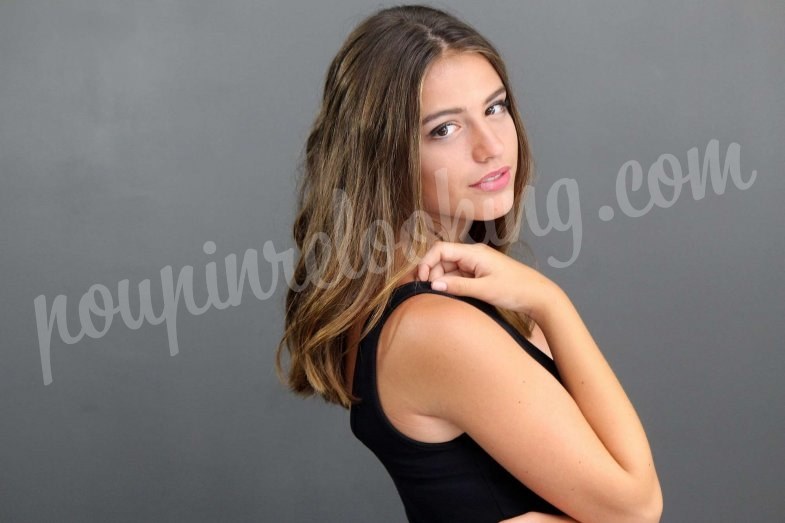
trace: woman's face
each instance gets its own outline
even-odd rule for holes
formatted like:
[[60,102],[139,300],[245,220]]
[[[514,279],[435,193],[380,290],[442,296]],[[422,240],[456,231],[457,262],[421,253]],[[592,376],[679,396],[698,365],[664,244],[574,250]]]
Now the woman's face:
[[[514,201],[513,184],[517,169],[518,142],[514,123],[506,105],[506,92],[496,71],[484,57],[475,53],[459,53],[442,56],[429,66],[424,77],[421,98],[420,156],[424,209],[452,241],[460,241],[473,220],[492,220],[509,213]],[[492,175],[501,168],[501,175]]]

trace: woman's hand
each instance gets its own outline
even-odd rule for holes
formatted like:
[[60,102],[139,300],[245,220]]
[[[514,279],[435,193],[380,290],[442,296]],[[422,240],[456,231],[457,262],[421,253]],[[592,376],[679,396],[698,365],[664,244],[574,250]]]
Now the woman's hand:
[[433,289],[461,296],[471,296],[505,309],[521,312],[531,317],[536,321],[547,305],[554,292],[562,291],[555,283],[536,270],[484,244],[469,244],[445,242],[435,243],[423,257],[417,268],[417,276],[422,281],[430,281]]

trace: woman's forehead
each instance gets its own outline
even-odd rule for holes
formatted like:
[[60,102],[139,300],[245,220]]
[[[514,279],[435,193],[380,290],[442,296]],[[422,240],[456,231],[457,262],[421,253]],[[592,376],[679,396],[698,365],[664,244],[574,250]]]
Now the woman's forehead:
[[465,100],[475,94],[484,98],[491,91],[495,90],[502,82],[495,69],[485,57],[477,53],[453,53],[439,57],[433,62],[426,71],[421,87],[420,94],[422,105],[436,102],[449,104],[450,100]]

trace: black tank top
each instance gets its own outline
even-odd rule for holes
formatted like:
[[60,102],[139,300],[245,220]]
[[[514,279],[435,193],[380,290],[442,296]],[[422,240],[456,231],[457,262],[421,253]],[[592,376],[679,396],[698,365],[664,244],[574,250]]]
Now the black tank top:
[[392,311],[407,298],[422,293],[439,294],[463,301],[477,307],[497,321],[519,344],[525,351],[559,379],[556,367],[550,358],[534,346],[502,317],[490,304],[474,298],[457,296],[431,289],[430,283],[413,281],[397,287],[393,292],[377,325],[361,340],[358,348],[353,381],[353,392],[361,401],[350,408],[350,424],[353,434],[377,456],[390,475],[402,500],[409,523],[494,523],[531,511],[562,514],[559,510],[530,490],[499,464],[465,433],[447,442],[432,443],[417,441],[398,431],[384,414],[377,394],[376,365],[377,346],[382,327]]

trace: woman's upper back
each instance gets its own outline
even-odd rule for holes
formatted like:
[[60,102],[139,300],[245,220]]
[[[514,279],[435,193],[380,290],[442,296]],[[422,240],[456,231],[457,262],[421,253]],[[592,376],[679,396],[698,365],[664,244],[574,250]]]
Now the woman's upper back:
[[[522,349],[558,379],[554,363],[504,320],[492,306],[476,299],[456,296],[432,290],[428,282],[408,282],[396,288],[387,305],[380,321],[359,344],[353,370],[352,392],[362,400],[351,408],[350,419],[352,431],[381,461],[391,476],[398,490],[410,521],[494,522],[529,511],[560,513],[554,507],[532,492],[500,465],[465,432],[456,432],[452,438],[436,442],[423,441],[409,436],[402,431],[407,424],[399,418],[389,419],[389,404],[395,404],[396,397],[389,397],[384,401],[388,408],[383,410],[380,394],[377,358],[381,338],[384,346],[392,335],[382,336],[383,328],[395,309],[406,300],[419,294],[439,295],[438,300],[459,300],[478,309],[491,318],[515,340]],[[399,361],[391,371],[396,376],[385,378],[400,385],[405,383],[407,368]],[[431,419],[432,433],[438,433],[439,424]],[[417,402],[417,398],[408,398],[409,406]],[[420,434],[428,431],[420,424]],[[445,426],[443,433],[449,433],[449,426]],[[406,431],[417,434],[417,428]]]

